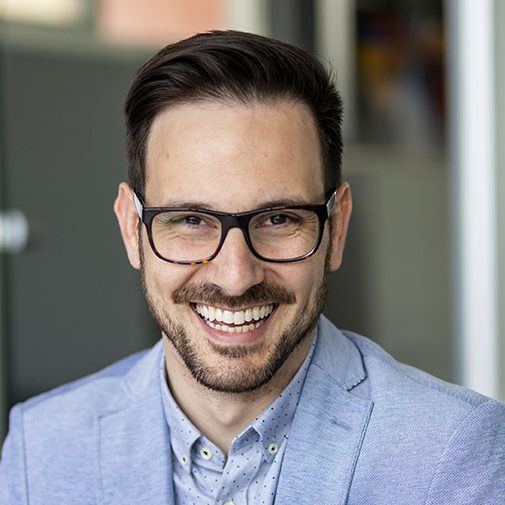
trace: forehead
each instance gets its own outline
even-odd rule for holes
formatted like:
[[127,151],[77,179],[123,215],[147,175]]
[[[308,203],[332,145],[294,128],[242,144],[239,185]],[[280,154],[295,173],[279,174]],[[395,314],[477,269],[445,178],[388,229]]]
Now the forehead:
[[147,145],[146,168],[146,199],[150,205],[168,205],[177,202],[200,202],[210,208],[236,212],[250,209],[264,202],[275,201],[283,198],[315,202],[323,197],[324,189],[320,145],[313,117],[308,108],[298,102],[279,101],[271,103],[246,104],[203,102],[178,105],[159,114],[152,125]]

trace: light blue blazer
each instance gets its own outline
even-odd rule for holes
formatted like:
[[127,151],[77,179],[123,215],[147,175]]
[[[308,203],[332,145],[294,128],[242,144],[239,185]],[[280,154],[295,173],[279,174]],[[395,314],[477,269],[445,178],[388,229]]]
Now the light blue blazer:
[[[377,505],[388,504],[445,505],[505,505],[505,406],[475,393],[443,382],[410,367],[399,364],[374,343],[360,336],[339,331],[326,319],[320,318],[318,342],[291,430],[275,498],[275,505]],[[159,366],[163,346],[159,342],[152,350],[132,356],[96,374],[18,405],[12,410],[9,435],[4,445],[0,469],[0,505],[173,504],[173,491],[169,435],[160,397]]]

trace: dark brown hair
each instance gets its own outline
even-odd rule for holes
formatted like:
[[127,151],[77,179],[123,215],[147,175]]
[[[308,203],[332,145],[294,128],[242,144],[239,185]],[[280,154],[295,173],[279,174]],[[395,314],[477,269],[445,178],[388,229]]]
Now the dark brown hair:
[[337,187],[341,182],[342,139],[341,134],[342,103],[332,76],[319,61],[301,49],[283,42],[253,34],[235,31],[213,31],[196,35],[165,47],[139,69],[126,99],[125,108],[129,184],[140,194],[144,194],[146,178],[145,167],[147,142],[151,126],[156,116],[168,107],[178,104],[205,100],[248,104],[281,100],[292,100],[299,101],[307,106],[313,115],[319,136],[327,190]]

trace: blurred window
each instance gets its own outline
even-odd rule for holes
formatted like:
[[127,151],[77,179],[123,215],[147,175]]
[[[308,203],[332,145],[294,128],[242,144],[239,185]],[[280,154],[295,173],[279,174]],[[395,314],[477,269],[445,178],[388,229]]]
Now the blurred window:
[[0,16],[9,21],[34,24],[63,26],[73,24],[81,20],[86,12],[86,0],[0,0]]
[[148,9],[145,2],[138,0],[99,0],[96,9],[96,26],[97,34],[104,40],[116,43],[148,45],[162,45],[174,40],[181,39],[196,33],[213,29],[225,28],[227,24],[227,0],[150,0]]

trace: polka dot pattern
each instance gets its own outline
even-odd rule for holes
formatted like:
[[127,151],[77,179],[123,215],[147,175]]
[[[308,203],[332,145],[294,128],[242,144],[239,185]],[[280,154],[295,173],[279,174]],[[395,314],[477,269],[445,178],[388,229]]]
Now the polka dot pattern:
[[228,457],[196,428],[180,409],[171,394],[165,380],[164,358],[160,367],[160,376],[164,411],[170,430],[170,434],[175,500],[176,505],[209,505],[231,503],[235,505],[273,505],[281,466],[288,440],[290,427],[297,408],[308,368],[310,364],[316,343],[315,338],[312,346],[302,365],[289,384],[270,406],[255,419],[253,423],[233,440]]

